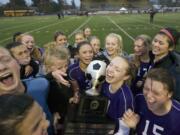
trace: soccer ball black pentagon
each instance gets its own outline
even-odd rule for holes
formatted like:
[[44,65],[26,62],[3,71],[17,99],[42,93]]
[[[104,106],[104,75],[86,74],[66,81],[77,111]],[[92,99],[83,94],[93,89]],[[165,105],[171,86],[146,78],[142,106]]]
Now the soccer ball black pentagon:
[[94,71],[95,70],[99,70],[101,67],[102,66],[98,63],[95,63],[93,66]]

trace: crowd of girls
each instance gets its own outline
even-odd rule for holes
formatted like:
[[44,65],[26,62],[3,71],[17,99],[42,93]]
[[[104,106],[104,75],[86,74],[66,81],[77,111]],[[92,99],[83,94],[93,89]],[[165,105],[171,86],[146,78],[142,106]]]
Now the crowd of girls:
[[[1,47],[2,53],[0,55],[0,132],[4,135],[8,135],[12,134],[19,135],[29,134],[36,135],[58,135],[63,134],[65,118],[66,118],[69,104],[79,104],[82,95],[85,95],[86,91],[92,87],[92,82],[86,77],[86,69],[93,60],[99,60],[103,61],[107,64],[105,78],[101,85],[101,96],[106,97],[109,101],[107,112],[107,117],[114,121],[116,128],[109,132],[110,134],[121,135],[140,134],[147,135],[179,135],[180,119],[180,55],[176,50],[180,34],[176,29],[170,28],[161,28],[153,38],[145,34],[138,35],[134,40],[133,44],[134,50],[133,54],[128,54],[123,48],[123,40],[120,34],[114,33],[109,33],[105,38],[104,42],[94,35],[90,27],[86,27],[81,31],[76,32],[74,36],[74,44],[69,44],[68,39],[65,33],[59,31],[54,34],[54,38],[52,42],[45,44],[42,49],[36,45],[34,37],[30,34],[18,32],[14,34],[13,42],[6,45],[6,49]],[[30,97],[24,94],[19,94],[19,92],[14,92],[14,84],[24,85],[23,80],[27,84],[23,87],[23,93],[28,93]],[[43,88],[46,92],[42,93],[43,101],[41,95],[34,95],[42,87],[37,79],[41,78],[45,79],[42,85],[47,83],[47,87]],[[13,66],[21,75],[15,76]],[[27,83],[27,79],[31,79],[31,81]],[[10,109],[5,109],[5,107],[10,107]],[[11,61],[16,62],[14,65]],[[11,63],[13,67],[9,67]],[[27,128],[26,132],[23,130]],[[49,121],[46,120],[46,116]]]

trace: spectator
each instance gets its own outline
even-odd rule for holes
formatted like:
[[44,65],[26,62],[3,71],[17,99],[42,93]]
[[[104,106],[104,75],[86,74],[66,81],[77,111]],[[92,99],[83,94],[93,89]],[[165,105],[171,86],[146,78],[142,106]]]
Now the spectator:
[[150,23],[153,23],[154,21],[154,17],[156,13],[152,8],[149,12],[150,16]]

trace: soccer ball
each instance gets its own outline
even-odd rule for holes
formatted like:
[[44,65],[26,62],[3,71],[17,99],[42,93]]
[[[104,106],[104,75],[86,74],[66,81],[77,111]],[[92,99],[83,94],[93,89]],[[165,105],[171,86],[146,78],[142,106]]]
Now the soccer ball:
[[87,94],[92,96],[99,95],[99,93],[96,89],[97,86],[103,81],[104,81],[105,77],[106,67],[106,63],[102,61],[98,60],[95,60],[91,62],[88,66],[86,70],[86,75],[87,79],[89,79],[90,80],[92,84],[92,88],[91,89],[86,91],[86,95]]

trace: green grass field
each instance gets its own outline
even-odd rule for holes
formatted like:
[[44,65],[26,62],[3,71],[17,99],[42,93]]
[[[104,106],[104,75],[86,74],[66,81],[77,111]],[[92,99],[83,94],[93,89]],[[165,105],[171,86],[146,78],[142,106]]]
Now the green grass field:
[[[63,31],[68,37],[71,44],[73,43],[74,34],[77,30],[81,29],[86,26],[92,27],[92,33],[100,38],[103,46],[104,44],[104,39],[107,34],[113,32],[119,34],[123,37],[124,48],[128,53],[132,52],[133,45],[133,40],[137,35],[142,34],[147,34],[153,37],[161,28],[166,27],[173,27],[180,31],[180,13],[167,13],[165,14],[159,13],[155,15],[154,24],[149,23],[149,14],[133,15],[112,15],[104,16],[106,15],[101,16],[99,15],[86,17],[86,16],[81,17],[75,16],[66,16],[64,19],[58,20],[57,16],[42,16],[20,17],[13,17],[9,18],[9,17],[0,18],[0,46],[3,46],[12,41],[12,37],[13,33],[18,32],[27,32],[31,34],[35,37],[36,43],[39,46],[43,46],[44,44],[53,40],[53,34],[57,31]],[[180,50],[180,43],[177,47],[177,50]]]

